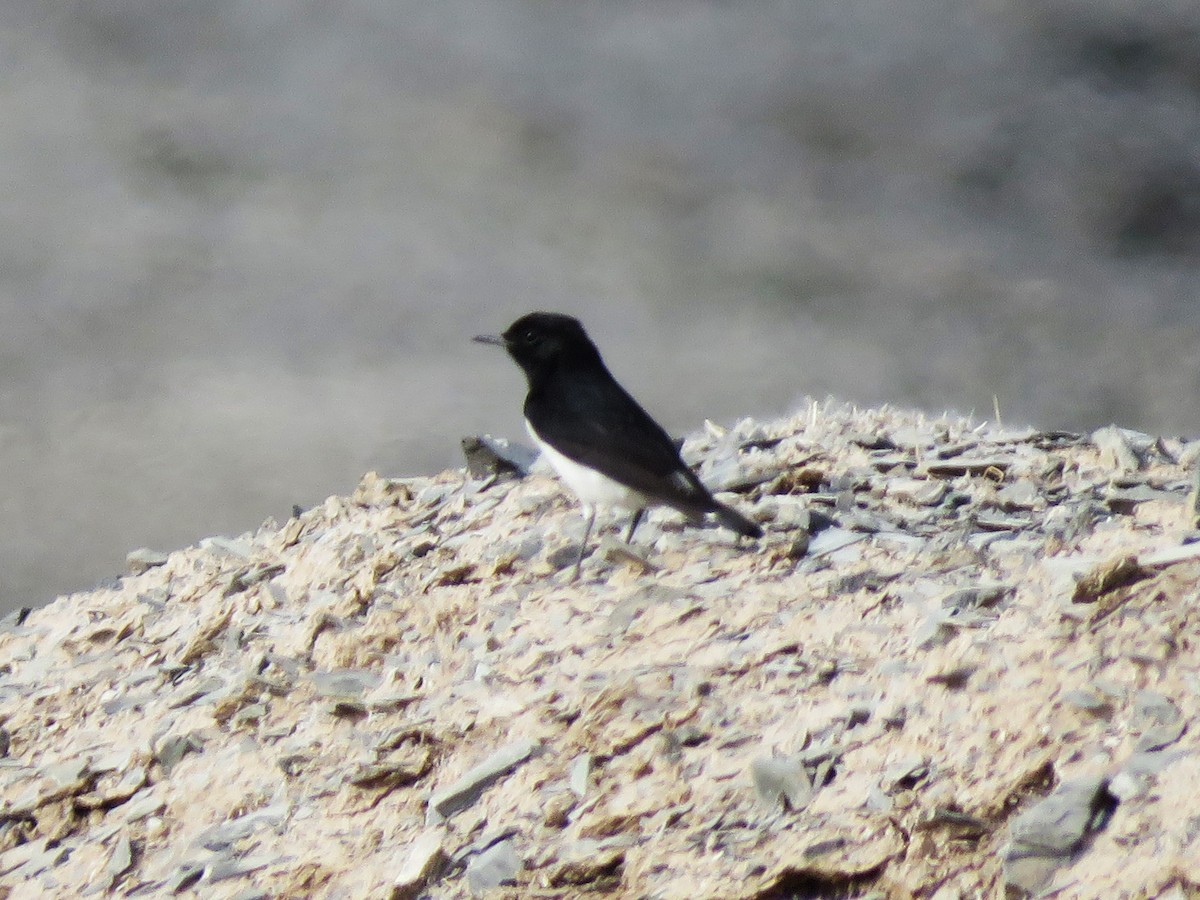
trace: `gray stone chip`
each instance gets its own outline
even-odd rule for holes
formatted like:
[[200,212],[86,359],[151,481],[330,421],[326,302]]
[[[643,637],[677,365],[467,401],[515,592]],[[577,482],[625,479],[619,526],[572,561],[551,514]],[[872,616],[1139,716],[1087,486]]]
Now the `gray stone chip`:
[[760,757],[751,762],[751,775],[757,796],[764,804],[774,807],[781,804],[793,811],[802,810],[810,801],[814,792],[812,780],[809,774],[805,757],[800,755],[787,757]]
[[473,477],[482,478],[493,476],[515,475],[519,477],[527,476],[538,457],[538,452],[521,444],[487,435],[476,435],[462,438],[461,444],[468,470]]
[[141,574],[152,568],[164,565],[168,560],[168,554],[146,548],[139,548],[128,553],[126,559],[126,565],[129,572],[135,575]]
[[505,746],[471,769],[449,786],[435,792],[430,798],[428,804],[428,818],[433,822],[441,821],[471,806],[491,784],[510,773],[536,753],[541,747],[536,741],[523,740]]
[[1005,882],[1012,887],[1031,894],[1043,887],[1056,869],[1082,850],[1089,835],[1103,827],[1115,806],[1116,800],[1108,790],[1107,778],[1089,777],[1062,783],[1049,795],[1016,817],[1010,825],[1010,841],[1004,853]]
[[466,876],[469,890],[474,897],[507,883],[512,883],[523,864],[510,840],[502,840],[473,858],[467,867]]

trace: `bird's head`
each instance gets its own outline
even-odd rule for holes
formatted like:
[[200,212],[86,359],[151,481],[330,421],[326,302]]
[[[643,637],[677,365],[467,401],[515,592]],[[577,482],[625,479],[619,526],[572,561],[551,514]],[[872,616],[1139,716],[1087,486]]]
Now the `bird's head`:
[[531,378],[565,363],[581,363],[599,358],[598,352],[578,320],[564,314],[544,312],[534,312],[521,317],[500,335],[480,335],[473,339],[478,342],[502,346]]

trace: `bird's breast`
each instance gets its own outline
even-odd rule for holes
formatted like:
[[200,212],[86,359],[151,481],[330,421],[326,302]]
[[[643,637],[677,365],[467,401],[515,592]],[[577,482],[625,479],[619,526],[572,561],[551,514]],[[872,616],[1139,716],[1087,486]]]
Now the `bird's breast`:
[[530,435],[561,479],[578,497],[586,505],[617,507],[632,511],[651,505],[647,497],[640,492],[628,487],[596,470],[575,461],[566,456],[541,439],[527,421],[526,426]]

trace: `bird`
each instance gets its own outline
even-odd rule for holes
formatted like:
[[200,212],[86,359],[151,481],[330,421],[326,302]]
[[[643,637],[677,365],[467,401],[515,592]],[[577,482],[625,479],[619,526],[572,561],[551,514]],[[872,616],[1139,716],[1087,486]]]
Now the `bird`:
[[527,430],[564,483],[580,498],[586,526],[573,578],[578,579],[599,506],[620,508],[633,513],[624,539],[630,543],[647,507],[658,505],[672,508],[683,514],[691,524],[700,524],[707,514],[741,536],[759,538],[763,528],[734,509],[718,501],[681,458],[678,445],[610,373],[597,348],[578,319],[556,312],[533,312],[521,317],[499,335],[477,335],[473,341],[503,347],[524,373],[529,386],[523,409]]

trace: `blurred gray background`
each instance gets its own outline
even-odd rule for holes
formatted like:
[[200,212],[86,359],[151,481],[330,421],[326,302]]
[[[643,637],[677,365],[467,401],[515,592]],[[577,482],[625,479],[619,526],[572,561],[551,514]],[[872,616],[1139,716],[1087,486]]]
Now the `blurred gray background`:
[[520,438],[521,374],[503,355],[468,341],[538,307],[583,317],[617,374],[674,433],[744,415],[786,413],[807,394],[991,415],[995,395],[1006,423],[1086,429],[1112,422],[1157,432],[1195,434],[1200,410],[1197,275],[1200,258],[1200,38],[1194,0],[1063,0],[724,2],[717,0],[286,1],[282,0],[6,0],[0,7],[0,304],[1,607],[38,603],[121,571],[125,552],[140,545],[168,550],[212,533],[236,533],[352,487],[365,469],[411,475],[459,464],[458,438],[481,430]]

